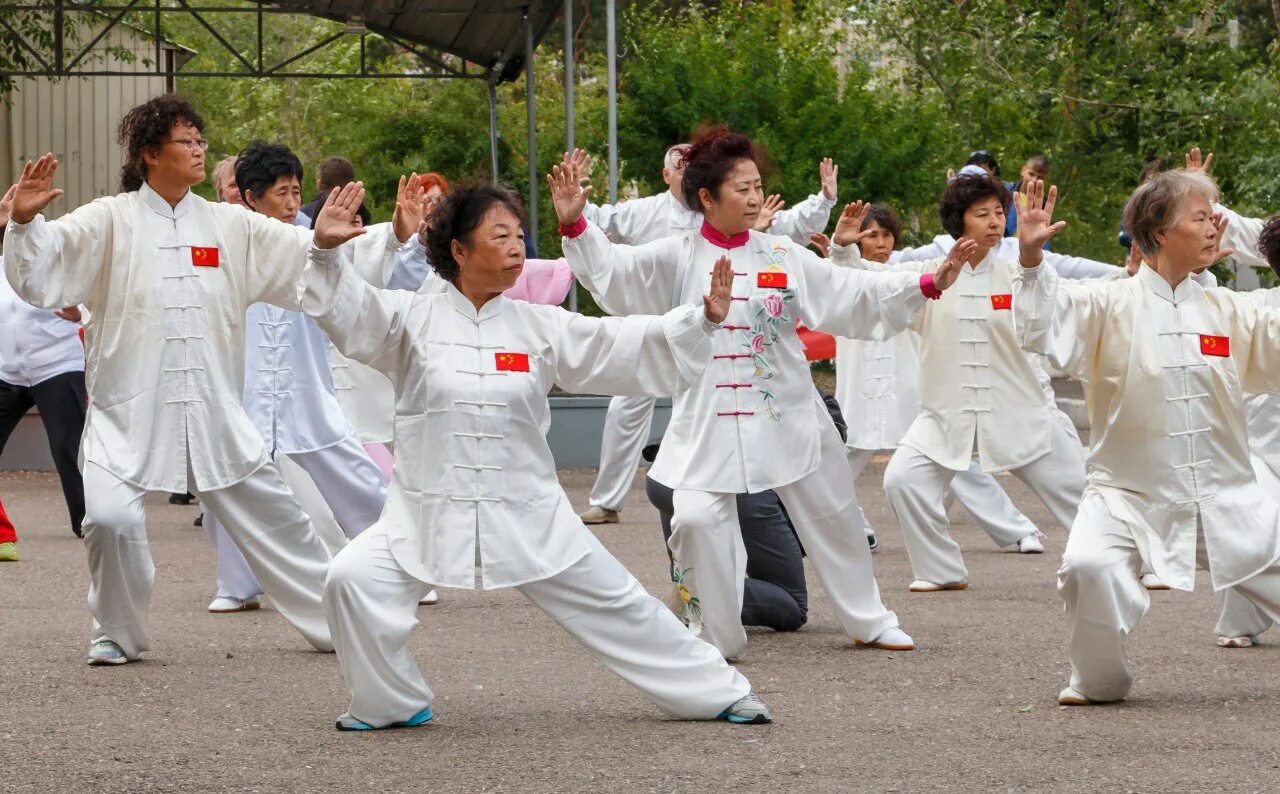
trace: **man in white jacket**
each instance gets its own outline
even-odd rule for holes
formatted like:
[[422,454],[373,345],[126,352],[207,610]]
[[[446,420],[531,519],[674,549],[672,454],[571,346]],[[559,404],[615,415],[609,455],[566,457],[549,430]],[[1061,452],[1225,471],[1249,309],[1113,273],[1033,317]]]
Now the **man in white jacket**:
[[261,439],[240,405],[246,307],[257,301],[296,306],[298,281],[310,247],[332,248],[362,233],[347,212],[322,210],[313,234],[231,205],[208,203],[190,191],[206,177],[200,114],[184,99],[168,93],[134,108],[121,120],[121,139],[127,148],[121,195],[99,199],[51,222],[39,212],[63,192],[52,187],[57,162],[50,153],[24,166],[6,238],[6,276],[22,299],[45,308],[84,304],[91,314],[86,329],[89,406],[81,454],[86,496],[85,538],[91,576],[89,604],[93,619],[89,664],[124,664],[148,649],[147,612],[155,572],[146,540],[145,497],[148,491],[196,492],[220,517],[281,613],[320,651],[333,649],[319,601],[330,555],[285,486]]
[[[579,515],[588,524],[617,523],[645,447],[649,439],[655,400],[649,397],[617,396],[610,401],[602,437],[600,467],[589,497],[589,508]],[[684,171],[682,156],[687,144],[678,144],[667,149],[664,158],[662,178],[668,189],[662,193],[613,205],[587,205],[583,215],[603,230],[616,244],[637,245],[696,230],[702,223],[702,215],[686,206],[681,181]],[[802,245],[807,244],[810,235],[826,228],[837,197],[838,167],[828,157],[820,163],[820,191],[790,209],[782,209],[777,196],[770,196],[766,203],[772,211],[762,213],[756,224],[757,230],[787,236]],[[587,172],[591,161],[583,155],[574,163],[583,173]]]

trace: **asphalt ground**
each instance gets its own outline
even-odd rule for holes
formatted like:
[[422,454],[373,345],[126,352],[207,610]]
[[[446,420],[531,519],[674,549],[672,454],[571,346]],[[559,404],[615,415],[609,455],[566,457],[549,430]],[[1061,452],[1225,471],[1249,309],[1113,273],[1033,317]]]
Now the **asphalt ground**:
[[[1058,708],[1054,697],[1068,678],[1064,624],[1054,576],[1065,535],[1020,481],[999,478],[1018,504],[1049,534],[1047,554],[1025,557],[994,550],[960,507],[952,515],[972,576],[969,591],[934,594],[908,594],[909,569],[900,536],[879,490],[883,458],[864,473],[858,489],[883,541],[876,559],[882,595],[920,646],[909,654],[854,649],[835,623],[814,576],[809,625],[793,635],[754,630],[740,667],[777,717],[770,727],[672,721],[599,665],[519,593],[444,590],[439,606],[421,608],[411,647],[438,695],[435,722],[423,729],[362,734],[337,733],[333,723],[347,697],[335,657],[316,653],[272,610],[217,617],[204,611],[213,593],[213,552],[189,507],[170,507],[161,494],[149,500],[151,547],[158,573],[151,614],[152,649],[143,662],[116,668],[88,668],[87,568],[82,545],[71,535],[53,474],[0,474],[0,493],[19,530],[22,562],[0,564],[0,790],[65,791],[709,791],[995,790],[1272,791],[1280,789],[1280,742],[1275,727],[1280,697],[1280,639],[1248,650],[1218,650],[1211,635],[1217,604],[1202,573],[1195,593],[1154,593],[1152,610],[1128,645],[1137,683],[1127,703],[1101,708]],[[636,489],[619,525],[604,527],[598,535],[653,593],[668,592],[657,515]],[[566,471],[561,477],[575,504],[583,506],[594,472]]]

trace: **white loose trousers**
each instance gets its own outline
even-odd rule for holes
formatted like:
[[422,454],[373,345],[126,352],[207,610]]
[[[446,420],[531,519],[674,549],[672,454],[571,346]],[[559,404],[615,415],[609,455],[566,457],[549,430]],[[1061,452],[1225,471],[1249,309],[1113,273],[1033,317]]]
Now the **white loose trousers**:
[[[582,527],[583,542],[590,548],[587,554],[561,572],[544,579],[520,585],[516,588],[586,647],[594,657],[648,696],[666,715],[686,719],[711,719],[751,691],[746,677],[725,663],[716,649],[692,635],[660,601],[649,594],[588,530]],[[406,647],[409,633],[416,624],[417,603],[432,587],[405,571],[390,550],[386,529],[380,522],[356,538],[335,558],[326,584],[324,603],[342,670],[352,696],[348,714],[377,728],[409,718],[435,698]]]
[[[1020,512],[992,475],[982,471],[979,463],[975,458],[967,471],[956,472],[950,484],[951,496],[944,502],[944,511],[948,512],[953,500],[958,500],[971,515],[979,526],[1000,549],[1011,546],[1023,538],[1038,532],[1036,526]],[[875,452],[871,450],[849,448],[850,464],[856,480]],[[862,513],[864,529],[868,535],[874,533],[874,528]]]
[[[946,488],[956,480],[958,473],[941,465],[915,448],[903,445],[898,448],[886,469],[884,484],[886,496],[901,528],[915,578],[938,584],[958,583],[967,579],[967,572],[958,544],[951,538],[944,500]],[[1010,471],[1032,489],[1064,529],[1070,529],[1085,486],[1080,444],[1058,422],[1050,422],[1051,452]],[[995,533],[985,522],[982,527],[1000,547],[1006,546],[1029,534]]]
[[[820,462],[816,470],[794,482],[773,487],[791,517],[798,536],[829,597],[841,626],[855,640],[870,641],[899,624],[896,615],[883,606],[876,582],[869,545],[856,520],[860,513],[851,483],[852,478],[845,447],[824,405],[814,402],[820,426]],[[672,536],[668,542],[684,585],[698,604],[685,610],[691,628],[732,660],[745,649],[747,638],[741,619],[746,557],[739,527],[735,494],[678,489],[673,494]]]
[[[275,463],[267,463],[239,482],[223,488],[199,492],[200,499],[221,517],[230,535],[282,615],[319,651],[333,649],[321,606],[323,583],[331,557],[283,482]],[[116,642],[131,660],[148,649],[147,616],[155,569],[148,548],[144,499],[147,492],[88,460],[84,466],[86,501],[84,532],[91,578],[88,601],[93,620],[92,641],[109,640]]]
[[[1111,515],[1102,496],[1091,492],[1081,504],[1058,573],[1058,588],[1065,603],[1072,673],[1069,686],[1090,699],[1109,702],[1126,697],[1133,681],[1126,664],[1124,643],[1150,605],[1149,595],[1138,579],[1144,562],[1132,527]],[[1274,621],[1280,620],[1280,563],[1275,563],[1236,585],[1234,591]],[[1198,526],[1196,556],[1199,567],[1209,567],[1202,526]],[[1258,479],[1265,488],[1280,486],[1273,476]]]
[[[388,480],[354,435],[349,435],[337,444],[310,452],[279,455],[278,464],[286,485],[304,512],[310,517],[316,533],[332,554],[336,554],[346,543],[378,520],[385,503]],[[264,592],[247,563],[213,510],[206,510],[205,528],[217,552],[217,595],[244,600]]]
[[605,419],[601,443],[601,457],[597,476],[589,496],[589,505],[619,512],[624,506],[644,449],[649,439],[656,400],[650,397],[616,396],[610,400]]

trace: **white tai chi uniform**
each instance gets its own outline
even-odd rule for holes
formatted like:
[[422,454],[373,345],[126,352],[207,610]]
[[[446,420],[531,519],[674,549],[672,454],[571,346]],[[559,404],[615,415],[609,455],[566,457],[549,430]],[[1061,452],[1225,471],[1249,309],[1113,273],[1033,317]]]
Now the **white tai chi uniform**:
[[1280,311],[1259,308],[1252,299],[1224,289],[1206,289],[1189,277],[1174,289],[1145,263],[1135,278],[1107,283],[1061,284],[1051,268],[1024,269],[1014,281],[1019,337],[1028,349],[1048,354],[1053,365],[1084,381],[1091,422],[1088,486],[1062,560],[1058,584],[1066,605],[1072,667],[1071,687],[1091,700],[1108,701],[1125,697],[1131,684],[1122,644],[1150,604],[1137,575],[1144,564],[1174,589],[1193,590],[1196,564],[1208,567],[1215,590],[1233,586],[1274,619],[1280,616],[1280,506],[1266,491],[1276,492],[1280,486],[1267,467],[1250,465],[1243,392],[1273,393],[1280,389]]
[[[376,521],[385,500],[387,479],[362,445],[336,400],[326,350],[330,343],[314,323],[301,312],[256,303],[247,310],[243,408],[266,442],[269,456],[279,465],[285,482],[331,553],[336,553],[353,537]],[[217,553],[217,596],[245,600],[261,594],[261,586],[215,514],[206,509],[204,527]],[[360,249],[371,256],[357,263],[360,274],[374,284],[385,284],[404,256],[390,224],[369,225]],[[293,225],[310,229],[311,220],[300,213]]]
[[[624,505],[644,448],[650,437],[655,401],[650,397],[616,396],[610,400],[602,433],[600,466],[588,500],[591,506],[620,512]],[[702,215],[687,208],[669,190],[659,194],[614,205],[587,205],[583,213],[588,220],[603,229],[613,242],[630,245],[640,245],[664,238],[697,230],[702,223]],[[819,193],[810,196],[798,204],[775,214],[769,232],[790,237],[801,245],[806,245],[810,235],[826,228],[836,202]]]
[[675,397],[671,424],[649,476],[674,490],[671,547],[677,571],[692,597],[685,612],[691,627],[732,659],[747,645],[741,615],[746,560],[736,512],[736,494],[775,490],[791,516],[800,539],[831,600],[841,626],[855,640],[871,641],[898,624],[896,616],[882,605],[866,539],[856,524],[856,500],[844,445],[815,389],[796,329],[797,317],[809,328],[847,337],[889,336],[903,329],[925,302],[920,274],[888,274],[834,267],[787,238],[751,231],[726,239],[704,222],[702,230],[636,247],[612,244],[601,230],[583,220],[564,238],[565,255],[578,278],[610,314],[659,313],[707,293],[712,265],[722,254],[730,256],[735,273],[733,303],[722,332],[716,335],[713,364],[691,389]]
[[[919,369],[918,336],[905,332],[889,340],[857,340],[842,338],[836,340],[836,396],[848,425],[847,443],[853,476],[857,478],[875,453],[880,450],[895,450],[920,411],[918,389]],[[976,458],[965,471],[957,473],[951,483],[951,491],[998,546],[1014,545],[1023,538],[1037,533],[1036,526],[1019,511],[993,477],[983,472]],[[859,258],[843,259],[836,263],[879,271],[886,270],[886,265]],[[870,536],[875,530],[860,509],[860,517],[865,532]]]
[[[1018,347],[1011,310],[1011,280],[1018,266],[993,249],[975,266],[964,266],[953,289],[928,306],[910,325],[921,344],[920,388],[921,410],[902,440],[884,475],[885,494],[901,527],[916,579],[936,584],[966,582],[968,573],[958,544],[949,536],[944,493],[956,474],[971,468],[975,455],[985,473],[1008,471],[1027,483],[1064,528],[1070,528],[1085,482],[1080,440],[1055,419],[1042,386],[1037,363]],[[934,272],[944,260],[900,262],[891,269],[912,272]],[[854,246],[835,246],[832,259],[858,256]],[[1021,538],[991,535],[997,546],[1006,546]]]
[[395,435],[398,453],[386,508],[380,521],[337,554],[326,585],[325,606],[342,669],[351,692],[350,715],[377,728],[419,713],[434,697],[405,646],[419,599],[434,585],[472,589],[479,566],[484,588],[517,587],[601,661],[675,717],[710,719],[750,692],[748,680],[722,660],[716,649],[694,637],[662,603],[648,594],[578,520],[559,482],[545,435],[551,421],[547,394],[553,386],[601,392],[673,393],[689,386],[707,366],[714,329],[697,306],[682,306],[663,317],[587,318],[556,308],[496,297],[479,310],[452,286],[444,292],[414,294],[373,289],[330,254],[316,257],[306,275],[304,305],[343,353],[386,372],[397,388]]
[[[318,534],[333,553],[377,520],[385,501],[387,480],[365,450],[336,400],[326,355],[327,338],[305,314],[256,303],[248,309],[244,408],[267,444],[269,454],[281,467],[288,485],[311,518]],[[205,528],[218,551],[218,595],[245,600],[262,592],[258,582],[213,511],[206,511]],[[315,484],[310,490],[287,472],[301,473]],[[303,503],[304,493],[312,504],[317,493],[321,498],[319,505]],[[286,471],[282,462],[287,457],[295,465]]]
[[147,491],[196,492],[220,517],[279,611],[319,650],[332,648],[320,601],[330,555],[285,486],[258,433],[241,406],[246,308],[257,301],[296,307],[298,282],[312,234],[230,204],[212,204],[190,192],[173,208],[145,183],[138,191],[98,199],[50,223],[40,215],[29,224],[10,223],[6,238],[5,274],[23,299],[46,308],[83,304],[90,310],[86,325],[88,409],[81,452],[86,496],[85,538],[91,575],[89,606],[94,618],[92,640],[114,640],[131,660],[149,647],[145,618],[155,572],[146,540],[144,498]]

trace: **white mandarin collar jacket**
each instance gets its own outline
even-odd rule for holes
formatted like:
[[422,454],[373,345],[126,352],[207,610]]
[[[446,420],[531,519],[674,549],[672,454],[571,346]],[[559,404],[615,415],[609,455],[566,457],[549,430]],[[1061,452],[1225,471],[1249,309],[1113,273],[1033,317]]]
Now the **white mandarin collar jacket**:
[[1087,489],[1101,494],[1113,516],[1133,528],[1142,555],[1155,573],[1176,589],[1193,589],[1198,523],[1202,526],[1215,589],[1231,586],[1269,566],[1280,554],[1280,506],[1255,482],[1246,435],[1244,392],[1273,393],[1280,389],[1280,311],[1259,307],[1253,299],[1224,289],[1206,289],[1190,278],[1174,289],[1145,263],[1135,279],[1063,285],[1050,268],[1025,269],[1015,280],[1015,302],[1019,336],[1026,348],[1044,353],[1060,368],[1084,382],[1091,426]]
[[[242,409],[246,308],[257,301],[295,308],[296,288],[313,234],[231,204],[212,204],[190,192],[173,208],[145,184],[140,190],[96,200],[52,222],[39,216],[28,224],[10,223],[6,237],[5,273],[17,293],[32,304],[50,308],[84,304],[88,310],[86,379],[90,399],[80,456],[142,489],[177,492],[187,491],[189,469],[199,490],[219,489],[243,480],[267,460],[263,439]],[[367,233],[350,244],[362,252],[398,242]]]
[[[998,472],[1021,467],[1051,452],[1050,413],[1037,369],[1019,347],[1013,321],[1012,280],[1018,266],[993,249],[978,265],[963,267],[956,282],[938,301],[931,301],[909,326],[919,339],[920,360],[919,381],[920,411],[900,442],[950,470],[964,471],[971,465],[975,450],[983,471]],[[932,260],[899,262],[890,270],[917,273],[934,273],[946,258]],[[856,246],[833,246],[831,258],[839,263],[860,261]]]
[[579,236],[564,239],[565,255],[573,271],[607,312],[620,315],[661,313],[681,304],[700,300],[709,290],[712,265],[723,254],[729,254],[734,272],[733,300],[728,318],[715,338],[713,363],[691,389],[675,397],[672,418],[650,476],[667,487],[722,493],[758,492],[793,482],[815,470],[819,463],[819,432],[835,432],[818,396],[795,326],[797,318],[809,328],[851,338],[888,338],[903,329],[925,302],[918,274],[876,273],[833,266],[786,238],[749,231],[745,244],[725,250],[696,231],[635,247],[612,244],[599,228],[590,224]]
[[376,290],[330,253],[316,252],[303,282],[303,305],[344,354],[384,372],[395,385],[395,467],[382,520],[390,535],[390,549],[404,569],[425,583],[472,588],[478,558],[485,589],[513,586],[555,575],[587,554],[586,531],[560,485],[545,435],[551,422],[548,394],[553,385],[579,392],[662,396],[684,390],[702,374],[710,357],[713,326],[705,320],[701,306],[681,305],[661,317],[587,318],[560,309],[497,297],[478,310],[451,285],[439,293]]

